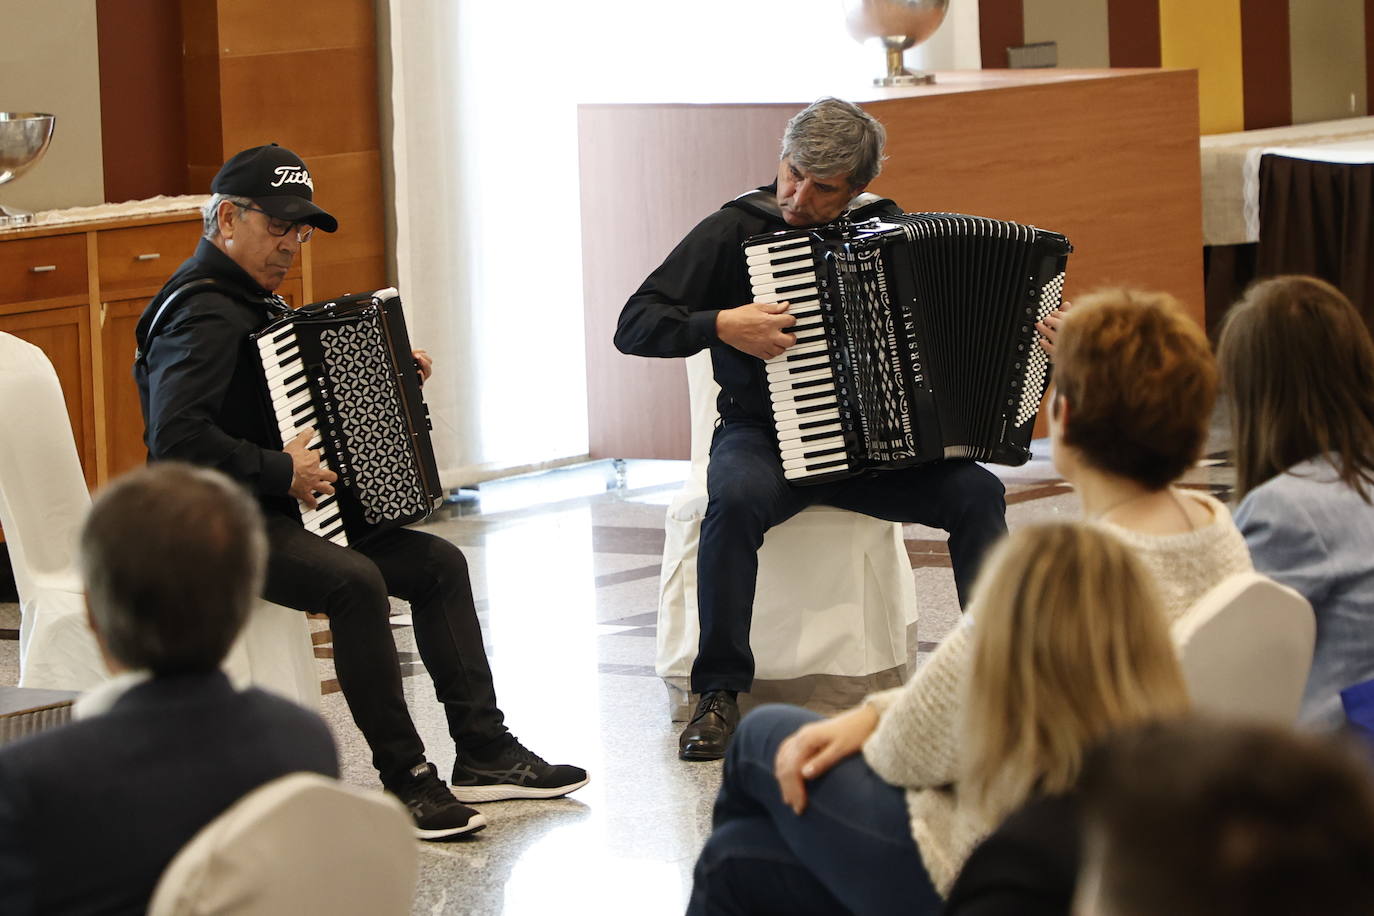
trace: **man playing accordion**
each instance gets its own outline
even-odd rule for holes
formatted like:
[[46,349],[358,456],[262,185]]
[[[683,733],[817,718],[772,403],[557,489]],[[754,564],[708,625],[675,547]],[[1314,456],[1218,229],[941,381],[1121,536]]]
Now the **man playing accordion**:
[[966,603],[984,553],[1006,530],[1004,488],[996,476],[969,460],[949,460],[800,487],[786,481],[774,431],[764,362],[796,343],[787,304],[755,302],[741,243],[764,232],[824,225],[846,213],[855,219],[902,212],[894,202],[862,194],[880,170],[886,131],[878,121],[850,103],[825,97],[798,113],[786,126],[775,182],[725,204],[694,227],[625,304],[614,338],[623,353],[654,357],[685,357],[709,347],[721,392],[718,404],[721,419],[713,437],[708,475],[708,503],[700,533],[697,576],[701,638],[690,681],[700,701],[679,740],[679,757],[689,760],[722,758],[738,719],[737,693],[750,691],[755,670],[749,640],[759,550],[766,531],[815,503],[834,506],[893,521],[925,525],[946,530],[959,599]]
[[[203,238],[146,309],[137,327],[139,353],[134,369],[143,408],[150,461],[176,459],[221,470],[256,496],[264,511],[269,548],[264,596],[268,601],[329,616],[338,682],[385,787],[407,805],[421,839],[440,839],[480,829],[486,819],[461,801],[558,797],[586,784],[582,768],[549,764],[525,748],[504,726],[482,640],[465,559],[460,550],[438,536],[396,527],[344,548],[303,528],[297,504],[314,509],[317,498],[333,494],[334,473],[322,467],[309,429],[285,444],[260,388],[262,368],[249,337],[286,309],[275,293],[302,247],[316,229],[335,232],[338,220],[313,203],[313,180],[301,158],[274,144],[245,150],[228,159],[212,182]],[[456,752],[450,790],[430,763],[406,705],[399,661],[389,622],[389,594],[410,602],[417,646],[445,711]],[[417,350],[416,363],[423,378],[430,374],[429,358]]]

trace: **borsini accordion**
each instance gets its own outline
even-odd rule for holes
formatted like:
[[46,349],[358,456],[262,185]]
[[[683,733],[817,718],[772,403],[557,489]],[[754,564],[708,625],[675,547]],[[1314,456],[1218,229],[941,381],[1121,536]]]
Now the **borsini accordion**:
[[1049,360],[1037,344],[1036,322],[1060,305],[1070,244],[1063,235],[1015,223],[950,213],[910,213],[752,237],[744,245],[755,302],[789,302],[797,343],[766,363],[769,392],[785,477],[796,484],[820,483],[880,468],[895,469],[951,457],[1017,465],[1027,461],[1035,416],[1049,380]]
[[443,499],[431,442],[428,410],[423,400],[398,293],[390,288],[306,305],[269,323],[252,337],[260,354],[266,393],[283,445],[296,438],[303,429],[314,427],[318,434],[308,447],[323,450],[322,462],[338,475],[334,494],[321,497],[315,510],[299,507],[304,528],[343,546],[375,533],[418,521],[430,515]]

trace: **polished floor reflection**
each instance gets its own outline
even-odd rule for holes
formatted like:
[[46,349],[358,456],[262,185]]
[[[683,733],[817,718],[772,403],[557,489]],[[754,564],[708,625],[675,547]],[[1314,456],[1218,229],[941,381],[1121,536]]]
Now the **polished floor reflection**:
[[[548,759],[587,767],[592,783],[565,800],[482,804],[491,826],[466,840],[421,846],[420,884],[412,911],[417,914],[681,913],[689,891],[692,867],[706,834],[720,768],[718,763],[682,763],[675,758],[678,726],[669,719],[669,694],[652,669],[664,509],[687,474],[686,462],[607,461],[488,483],[449,506],[424,527],[460,546],[467,556],[501,703],[511,728],[528,746]],[[922,616],[909,641],[917,658],[932,650],[958,615],[942,532],[908,525],[905,534]],[[1010,526],[1048,517],[1077,517],[1078,499],[1043,457],[1017,469],[994,468],[1008,486]],[[403,603],[393,619],[412,710],[433,761],[445,772],[454,757],[441,713],[416,652]],[[361,786],[377,785],[366,751],[334,682],[327,625],[314,620],[324,711],[340,747],[344,779]],[[1227,499],[1234,476],[1222,452],[1214,451],[1185,481]],[[17,680],[17,643],[0,639],[0,684]],[[0,638],[17,627],[17,605],[0,603]],[[1036,455],[1047,456],[1046,442],[1035,443]]]

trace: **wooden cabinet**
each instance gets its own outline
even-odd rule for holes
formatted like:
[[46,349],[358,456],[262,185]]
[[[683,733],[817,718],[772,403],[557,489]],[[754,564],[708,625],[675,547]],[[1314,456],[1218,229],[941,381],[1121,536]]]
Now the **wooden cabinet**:
[[[202,232],[199,209],[79,223],[65,223],[0,231],[0,329],[40,346],[52,362],[61,383],[78,453],[91,488],[146,461],[141,408],[132,375],[134,329],[145,305],[179,264],[192,253]],[[294,307],[310,301],[310,246],[306,247],[279,291]]]

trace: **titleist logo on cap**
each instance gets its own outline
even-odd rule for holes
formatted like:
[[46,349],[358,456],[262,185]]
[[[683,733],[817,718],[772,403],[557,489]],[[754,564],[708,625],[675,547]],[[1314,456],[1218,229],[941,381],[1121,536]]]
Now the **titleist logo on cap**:
[[285,184],[305,184],[313,193],[314,186],[309,171],[302,167],[287,165],[275,167],[274,174],[278,177],[269,185],[274,188],[280,187]]

